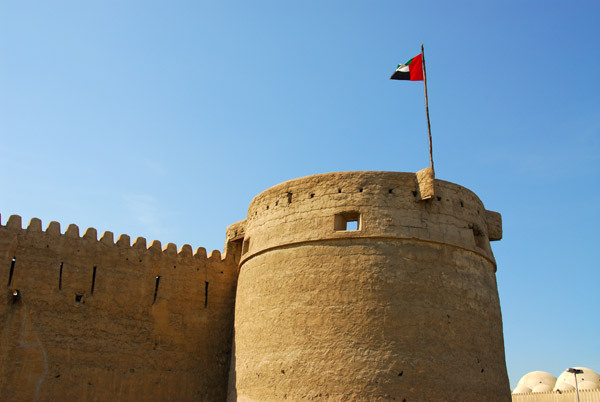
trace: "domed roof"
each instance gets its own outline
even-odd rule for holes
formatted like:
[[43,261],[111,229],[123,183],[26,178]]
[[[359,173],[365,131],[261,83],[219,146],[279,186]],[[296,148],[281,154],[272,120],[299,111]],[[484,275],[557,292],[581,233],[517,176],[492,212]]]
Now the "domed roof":
[[513,391],[512,394],[518,394],[531,393],[532,390],[530,388],[523,384],[520,384],[522,385],[518,385]]
[[[578,385],[585,381],[590,381],[599,385],[600,387],[600,374],[588,368],[582,367],[572,367],[583,371],[583,374],[577,374],[577,379]],[[561,383],[565,382],[575,387],[575,378],[574,374],[570,373],[565,370],[558,378],[556,381],[556,387]]]
[[549,373],[542,371],[533,371],[525,375],[519,380],[518,385],[524,385],[533,390],[536,386],[541,384],[548,385],[550,388],[554,386],[556,382],[556,377]]
[[568,391],[575,390],[575,387],[569,383],[567,382],[562,381],[560,382],[557,381],[555,387],[554,385],[553,391],[558,391],[556,390],[564,391]]
[[552,386],[545,384],[542,383],[537,385],[532,389],[532,393],[538,393],[547,392],[551,392],[552,390]]
[[600,385],[598,383],[591,381],[586,380],[579,383],[578,384],[578,388],[581,390],[587,390],[600,389]]

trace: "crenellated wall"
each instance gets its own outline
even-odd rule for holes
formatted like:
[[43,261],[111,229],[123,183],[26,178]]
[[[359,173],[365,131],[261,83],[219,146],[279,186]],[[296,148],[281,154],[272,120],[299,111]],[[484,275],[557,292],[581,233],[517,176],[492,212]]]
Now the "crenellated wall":
[[0,396],[7,401],[102,400],[129,401],[156,401],[173,400],[216,401],[225,399],[232,340],[233,315],[239,256],[235,242],[227,245],[224,257],[216,250],[208,255],[203,247],[193,252],[189,244],[179,248],[170,242],[163,248],[157,240],[147,245],[145,238],[137,238],[131,245],[129,236],[121,234],[115,243],[111,232],[105,232],[98,240],[95,228],[88,228],[81,237],[77,225],[69,225],[63,234],[57,222],[51,222],[44,232],[40,220],[35,218],[23,230],[20,216],[11,216],[5,226],[0,226],[0,282],[5,290],[0,302]]

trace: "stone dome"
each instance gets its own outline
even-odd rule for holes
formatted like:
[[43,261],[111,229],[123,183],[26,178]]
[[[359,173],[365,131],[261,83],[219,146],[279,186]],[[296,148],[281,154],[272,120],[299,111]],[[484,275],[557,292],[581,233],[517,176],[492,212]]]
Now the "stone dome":
[[519,380],[518,385],[524,385],[533,390],[537,386],[541,384],[547,385],[551,388],[554,386],[557,380],[555,376],[547,372],[541,371],[533,371],[525,375]]
[[551,392],[552,390],[552,386],[545,384],[542,383],[537,385],[532,389],[532,393],[536,393]]
[[569,383],[564,381],[558,382],[558,380],[555,386],[554,385],[553,391],[558,391],[556,390],[564,391],[568,391],[575,390],[575,387]]
[[519,385],[514,389],[512,393],[515,394],[520,394],[531,393],[532,390],[530,388],[523,384]]
[[578,384],[578,388],[581,390],[589,390],[600,389],[600,385],[597,383],[592,381],[586,380],[579,383]]
[[[585,381],[590,381],[596,384],[600,387],[600,374],[588,368],[582,367],[575,367],[573,368],[581,370],[584,372],[581,374],[577,374],[577,381],[579,385]],[[574,388],[575,386],[575,381],[574,374],[570,373],[566,370],[557,378],[555,389],[561,383],[565,382],[569,384]],[[564,388],[560,388],[561,390]]]

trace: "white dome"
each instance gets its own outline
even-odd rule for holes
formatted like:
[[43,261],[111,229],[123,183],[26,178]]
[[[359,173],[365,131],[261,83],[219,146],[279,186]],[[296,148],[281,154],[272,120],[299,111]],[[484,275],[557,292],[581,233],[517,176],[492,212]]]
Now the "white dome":
[[519,385],[517,385],[517,386],[513,391],[512,393],[515,394],[522,394],[531,393],[532,390],[530,388],[523,384]]
[[547,392],[551,392],[552,390],[552,386],[545,384],[542,383],[537,385],[532,389],[532,393],[538,393]]
[[542,371],[534,371],[525,375],[519,380],[518,385],[524,385],[533,390],[537,386],[541,384],[548,385],[549,387],[553,387],[557,381],[556,377],[549,373]]
[[600,389],[600,385],[598,385],[598,383],[591,381],[585,380],[580,383],[578,383],[578,388],[581,390],[589,390]]
[[570,383],[563,381],[559,382],[557,381],[555,386],[553,389],[553,391],[558,391],[556,390],[564,391],[568,391],[575,390],[575,387],[570,384]]
[[[578,384],[584,381],[590,381],[599,385],[600,387],[600,375],[596,372],[588,368],[582,367],[575,367],[573,368],[581,370],[584,372],[581,374],[577,374],[577,380]],[[556,381],[556,387],[561,383],[566,382],[575,388],[575,374],[570,373],[565,370],[558,378]]]

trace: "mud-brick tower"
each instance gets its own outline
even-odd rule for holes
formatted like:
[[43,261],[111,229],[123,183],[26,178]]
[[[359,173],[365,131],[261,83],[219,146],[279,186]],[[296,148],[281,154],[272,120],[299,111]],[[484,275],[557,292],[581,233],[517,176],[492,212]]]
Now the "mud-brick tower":
[[505,362],[501,316],[495,276],[496,266],[489,241],[501,239],[501,219],[498,213],[487,211],[474,193],[456,184],[435,179],[433,196],[425,200],[416,174],[389,172],[344,172],[303,177],[277,185],[256,196],[249,207],[244,229],[235,311],[235,340],[230,383],[229,399],[241,401],[327,400],[338,401],[511,401]]

